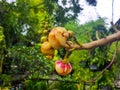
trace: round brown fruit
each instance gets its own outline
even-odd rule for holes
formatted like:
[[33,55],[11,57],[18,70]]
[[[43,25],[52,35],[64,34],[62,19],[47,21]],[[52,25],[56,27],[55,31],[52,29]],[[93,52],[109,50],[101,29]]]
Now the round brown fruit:
[[54,51],[56,50],[53,49],[48,41],[44,42],[41,46],[41,51],[43,54],[50,55],[54,55]]
[[62,47],[66,47],[66,41],[68,40],[69,36],[69,34],[65,28],[61,27],[56,27],[52,29],[48,36],[48,40],[53,48],[56,49],[58,49]]
[[61,45],[57,39],[56,40],[55,34],[55,30],[53,30],[49,33],[48,40],[49,41],[51,46],[55,49],[57,49],[61,47]]

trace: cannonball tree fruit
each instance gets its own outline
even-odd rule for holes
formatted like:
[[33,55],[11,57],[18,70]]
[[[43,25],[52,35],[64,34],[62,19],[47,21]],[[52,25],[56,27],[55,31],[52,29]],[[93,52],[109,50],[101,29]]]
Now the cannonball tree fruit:
[[61,46],[60,42],[56,39],[55,32],[55,30],[53,30],[49,33],[48,37],[48,41],[49,41],[51,46],[55,49],[57,49],[61,47]]
[[72,70],[72,66],[71,66],[70,62],[64,62],[64,60],[57,60],[55,63],[55,69],[58,74],[58,75],[65,76],[69,74]]
[[65,28],[61,27],[56,27],[55,30],[55,38],[60,42],[61,46],[65,46],[66,44],[67,39],[68,41],[69,35],[69,34]]
[[66,46],[66,42],[68,39],[69,38],[69,34],[65,28],[61,27],[56,27],[52,29],[48,36],[48,40],[53,48],[58,49],[62,47],[65,47]]
[[41,52],[47,56],[52,56],[53,58],[55,50],[56,49],[53,49],[48,41],[47,41],[43,43],[42,42],[41,48]]

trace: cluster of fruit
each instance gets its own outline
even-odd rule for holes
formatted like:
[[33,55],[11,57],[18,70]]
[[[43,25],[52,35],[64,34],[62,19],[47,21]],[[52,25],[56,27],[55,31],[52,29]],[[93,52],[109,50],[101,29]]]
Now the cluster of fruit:
[[[46,56],[48,59],[52,59],[54,56],[55,49],[64,48],[69,48],[72,43],[72,42],[68,40],[69,38],[73,37],[73,32],[71,31],[67,31],[65,28],[61,27],[56,27],[52,29],[49,33],[47,38],[45,42],[42,43],[41,48],[41,52],[46,55]],[[55,62],[55,69],[58,74],[64,76],[68,74],[72,71],[72,67],[70,63],[65,59],[61,60],[59,60]]]

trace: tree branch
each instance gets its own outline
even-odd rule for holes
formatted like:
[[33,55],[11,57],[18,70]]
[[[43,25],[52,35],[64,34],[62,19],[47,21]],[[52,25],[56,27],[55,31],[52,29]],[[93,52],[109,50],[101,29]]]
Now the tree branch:
[[92,82],[94,82],[107,70],[111,65],[112,67],[113,62],[114,63],[117,51],[116,49],[113,56],[113,57],[111,61],[99,74],[94,78],[93,78]]
[[118,48],[116,48],[113,55],[111,62],[99,73],[98,73],[96,77],[95,76],[92,80],[88,80],[86,81],[81,79],[82,83],[83,81],[84,83],[89,85],[91,83],[95,84],[96,80],[107,70],[111,65],[112,67],[112,65],[114,62],[116,57],[117,49]]
[[79,44],[73,45],[71,45],[71,49],[72,48],[80,50],[87,50],[101,46],[106,44],[114,42],[120,40],[120,31],[118,31],[118,32],[111,35],[107,36],[104,38],[94,41],[90,42],[91,43],[82,44],[82,46],[78,45]]

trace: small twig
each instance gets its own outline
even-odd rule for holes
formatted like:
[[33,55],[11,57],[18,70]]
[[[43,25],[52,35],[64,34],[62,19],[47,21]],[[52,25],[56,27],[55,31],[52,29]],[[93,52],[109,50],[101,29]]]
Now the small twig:
[[79,42],[75,36],[73,38],[77,45],[78,44],[81,48],[82,46],[81,42],[80,44]]
[[112,27],[115,32],[118,32],[119,31],[116,26],[112,21],[111,23]]
[[68,56],[69,52],[67,49],[64,57],[65,60]]
[[100,76],[113,64],[116,56],[117,48],[114,53],[113,57],[111,61],[100,73],[94,78],[93,78],[92,82],[95,82],[98,78]]
[[92,82],[95,82],[107,69],[114,63],[117,51],[117,47],[118,41],[116,44],[116,48],[111,61],[99,74],[94,78],[93,78]]
[[96,31],[96,39],[99,40],[100,39],[98,33],[100,32]]
[[107,69],[114,63],[117,51],[117,47],[118,41],[116,44],[116,48],[112,59],[110,63],[101,71],[98,75],[91,80],[90,81],[80,80],[86,84],[93,83],[97,82],[96,81]]
[[99,32],[104,36],[105,39],[107,37],[105,33],[103,31]]
[[89,33],[87,31],[86,34],[90,41],[91,43],[93,41]]

